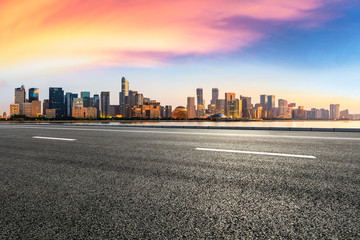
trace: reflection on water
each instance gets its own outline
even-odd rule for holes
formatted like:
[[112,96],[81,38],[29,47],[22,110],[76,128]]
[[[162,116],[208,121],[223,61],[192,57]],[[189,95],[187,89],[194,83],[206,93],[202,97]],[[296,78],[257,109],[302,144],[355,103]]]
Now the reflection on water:
[[201,121],[135,121],[131,122],[127,121],[118,122],[112,121],[107,122],[93,122],[71,123],[72,124],[86,124],[109,125],[121,125],[125,124],[142,125],[164,125],[169,126],[173,125],[180,126],[226,126],[249,127],[288,127],[311,128],[360,128],[360,121],[245,121],[223,122]]

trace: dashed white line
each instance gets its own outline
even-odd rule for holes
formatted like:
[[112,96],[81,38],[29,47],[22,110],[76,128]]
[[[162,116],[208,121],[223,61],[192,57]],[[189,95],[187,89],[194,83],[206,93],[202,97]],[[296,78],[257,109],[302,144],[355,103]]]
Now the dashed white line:
[[48,137],[38,136],[33,136],[32,138],[36,139],[40,139],[53,140],[68,141],[74,141],[77,139],[63,138]]
[[134,130],[112,129],[89,128],[67,127],[38,127],[34,126],[32,127],[28,127],[18,126],[5,127],[7,128],[37,129],[60,130],[81,131],[85,131],[111,132],[136,133],[162,134],[191,135],[217,136],[240,137],[249,137],[272,138],[296,139],[307,139],[330,140],[345,140],[360,141],[360,138],[348,137],[336,137],[314,136],[305,136],[283,135],[272,135],[250,134],[226,133],[213,133],[205,132],[175,131],[168,131],[146,130]]
[[225,152],[234,153],[251,154],[262,155],[277,156],[288,157],[303,158],[316,159],[316,157],[315,156],[305,155],[300,155],[288,154],[278,153],[260,152],[245,151],[237,150],[216,149],[206,148],[196,148],[196,150],[205,151]]

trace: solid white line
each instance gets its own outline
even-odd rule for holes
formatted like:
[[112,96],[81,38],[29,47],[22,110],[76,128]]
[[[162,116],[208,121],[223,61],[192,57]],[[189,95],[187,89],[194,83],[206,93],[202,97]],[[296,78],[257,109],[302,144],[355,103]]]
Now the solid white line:
[[68,141],[74,141],[77,139],[62,138],[48,137],[34,136],[31,138],[38,139],[44,139],[53,140]]
[[306,158],[312,159],[316,159],[316,157],[315,156],[303,155],[284,154],[280,153],[276,153],[260,152],[243,151],[237,150],[233,150],[219,149],[201,148],[196,148],[196,150],[207,151],[225,152],[234,153],[252,154],[261,155],[279,156],[286,157]]
[[137,133],[145,133],[166,134],[189,135],[219,136],[240,137],[249,137],[272,138],[276,138],[299,139],[311,139],[334,140],[347,140],[360,141],[360,138],[335,137],[310,136],[303,136],[281,135],[271,135],[249,134],[243,134],[223,133],[219,133],[197,132],[184,132],[185,129],[182,128],[183,132],[177,131],[166,131],[144,130],[133,130],[111,129],[88,128],[68,127],[39,127],[35,126],[31,127],[31,126],[28,127],[18,126],[5,127],[10,128],[39,129],[60,130],[83,131],[89,131],[110,132],[114,132]]

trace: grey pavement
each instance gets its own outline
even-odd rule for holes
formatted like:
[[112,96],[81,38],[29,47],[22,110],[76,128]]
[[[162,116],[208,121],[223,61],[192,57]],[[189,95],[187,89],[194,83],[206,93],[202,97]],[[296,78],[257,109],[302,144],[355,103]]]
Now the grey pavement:
[[[201,238],[218,239],[360,239],[360,133],[302,132],[190,129],[162,129],[48,125],[4,125],[0,126],[0,239],[197,239]],[[223,150],[243,151],[247,152],[224,152]],[[212,149],[217,151],[200,150],[196,148]]]

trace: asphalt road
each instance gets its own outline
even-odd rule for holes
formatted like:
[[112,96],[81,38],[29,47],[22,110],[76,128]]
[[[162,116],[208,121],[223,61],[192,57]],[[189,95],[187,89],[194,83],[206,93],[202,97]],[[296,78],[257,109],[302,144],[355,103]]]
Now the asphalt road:
[[0,239],[162,239],[193,238],[292,239],[360,239],[360,133],[333,133],[215,130],[118,128],[114,127],[64,126],[0,125]]

